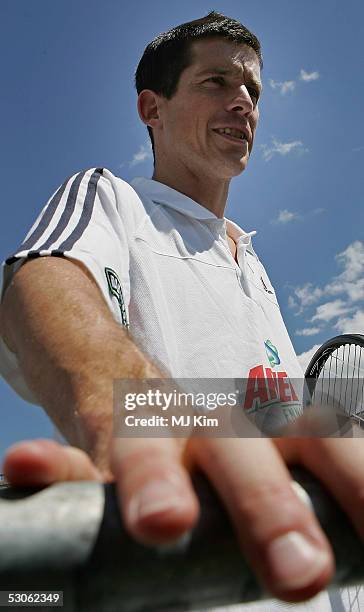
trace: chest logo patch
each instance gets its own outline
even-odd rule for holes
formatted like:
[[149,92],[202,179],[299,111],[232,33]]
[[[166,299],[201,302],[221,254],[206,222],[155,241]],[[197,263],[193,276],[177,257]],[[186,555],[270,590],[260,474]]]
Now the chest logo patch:
[[107,281],[109,291],[112,296],[116,298],[120,309],[122,323],[125,327],[129,326],[126,308],[123,295],[122,288],[119,278],[115,271],[110,268],[105,267],[105,273]]
[[262,283],[264,289],[267,293],[272,294],[274,294],[272,293],[274,292],[269,289],[268,288],[265,282],[264,281],[263,277],[261,275],[261,279],[260,279]]

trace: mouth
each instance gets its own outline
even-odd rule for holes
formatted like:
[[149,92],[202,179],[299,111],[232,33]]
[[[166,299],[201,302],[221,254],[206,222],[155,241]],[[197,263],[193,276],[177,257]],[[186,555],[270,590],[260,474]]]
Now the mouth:
[[248,145],[247,135],[241,130],[234,128],[226,128],[221,128],[213,129],[213,131],[222,137],[229,141],[244,147]]

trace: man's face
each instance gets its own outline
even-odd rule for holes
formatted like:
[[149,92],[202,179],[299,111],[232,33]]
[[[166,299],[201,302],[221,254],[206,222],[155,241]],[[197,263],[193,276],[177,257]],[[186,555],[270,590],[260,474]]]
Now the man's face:
[[213,38],[194,42],[191,49],[193,60],[192,64],[182,72],[176,93],[169,101],[162,97],[161,105],[162,129],[159,134],[166,159],[178,169],[181,165],[192,172],[222,179],[228,179],[241,173],[246,167],[252,148],[259,115],[257,103],[261,92],[260,67],[258,57],[252,48],[244,44],[236,44],[225,39]]

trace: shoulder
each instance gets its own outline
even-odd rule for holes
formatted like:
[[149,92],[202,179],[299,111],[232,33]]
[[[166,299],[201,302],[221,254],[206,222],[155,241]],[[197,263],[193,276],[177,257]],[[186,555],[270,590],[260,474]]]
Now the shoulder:
[[78,172],[68,179],[73,181],[73,183],[82,182],[89,186],[95,186],[98,192],[99,191],[105,190],[116,195],[124,197],[132,196],[135,192],[129,183],[113,173],[112,171],[104,167],[92,167]]
[[115,174],[110,170],[106,168],[100,168],[101,176],[98,189],[101,200],[108,201],[112,200],[113,205],[122,221],[135,230],[146,217],[150,215],[150,211],[146,205],[145,200],[140,193],[135,190],[132,184]]
[[67,178],[63,184],[57,191],[49,203],[52,210],[65,202],[65,207],[69,213],[77,207],[82,211],[82,215],[87,216],[97,221],[101,220],[106,215],[113,225],[120,222],[129,227],[129,231],[138,226],[148,213],[141,198],[131,184],[107,168],[99,166],[100,167],[90,167],[79,171]]
[[103,206],[110,204],[120,212],[135,206],[140,206],[140,199],[133,187],[125,180],[118,176],[108,168],[102,167],[90,167],[83,170],[79,171],[67,178],[63,184],[62,188],[68,192],[68,199],[76,198],[85,201],[97,198]]
[[65,180],[64,185],[70,184],[75,186],[78,185],[83,184],[87,186],[94,186],[99,189],[103,187],[110,186],[116,191],[119,192],[126,194],[124,195],[135,193],[134,190],[129,183],[113,173],[109,168],[101,167],[90,167],[76,172]]

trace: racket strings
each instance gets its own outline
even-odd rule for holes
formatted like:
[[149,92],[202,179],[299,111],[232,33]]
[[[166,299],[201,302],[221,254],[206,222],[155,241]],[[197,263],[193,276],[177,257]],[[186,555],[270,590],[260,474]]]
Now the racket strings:
[[[363,336],[358,336],[356,341],[324,347],[325,353],[320,355],[316,362],[312,362],[306,372],[318,372],[312,397],[313,403],[317,404],[340,405],[341,409],[355,422],[364,428],[364,353]],[[331,609],[343,612],[364,612],[364,589],[362,585],[357,585],[334,590],[330,599]],[[331,351],[329,355],[327,350]]]
[[345,612],[361,612],[362,609],[361,604],[363,604],[363,587],[360,585],[357,586],[340,589],[340,593]]
[[344,413],[358,421],[362,422],[364,427],[364,348],[358,345],[352,344],[346,344],[335,348],[327,358],[323,365],[317,378],[314,394],[312,399],[321,404],[333,404],[338,405]]

